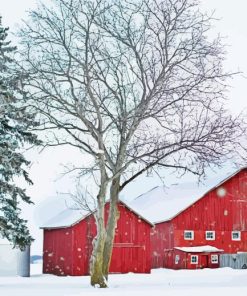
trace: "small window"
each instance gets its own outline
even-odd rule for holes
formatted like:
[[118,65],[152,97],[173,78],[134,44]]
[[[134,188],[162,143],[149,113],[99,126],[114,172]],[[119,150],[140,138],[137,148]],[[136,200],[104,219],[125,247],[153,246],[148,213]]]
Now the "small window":
[[196,255],[191,255],[191,264],[198,264],[198,256]]
[[218,264],[218,255],[211,255],[211,263],[214,264]]
[[206,240],[215,240],[215,231],[206,231]]
[[240,241],[241,239],[241,232],[239,231],[232,231],[232,240],[235,241]]
[[175,257],[175,264],[178,264],[179,262],[180,257],[181,256],[177,255]]
[[194,240],[194,231],[192,231],[188,230],[190,231],[186,230],[184,232],[184,239],[187,240]]

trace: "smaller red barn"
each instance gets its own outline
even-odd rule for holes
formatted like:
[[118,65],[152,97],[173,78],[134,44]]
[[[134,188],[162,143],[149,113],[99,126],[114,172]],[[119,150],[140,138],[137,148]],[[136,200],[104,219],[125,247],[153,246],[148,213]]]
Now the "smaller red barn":
[[224,251],[208,245],[204,246],[186,247],[176,247],[170,250],[166,250],[164,254],[164,259],[167,268],[180,269],[190,269],[213,268],[219,268],[219,254]]
[[[94,215],[88,212],[75,210],[68,208],[41,227],[44,231],[43,256],[43,273],[53,274],[63,276],[67,275],[76,276],[89,274],[89,262],[92,251],[92,241],[96,234],[96,227]],[[126,273],[130,272],[139,273],[150,273],[151,268],[150,245],[150,232],[153,224],[142,217],[123,202],[121,201],[118,205],[120,216],[117,225],[110,268],[110,273]],[[105,215],[108,216],[109,202],[105,208]]]

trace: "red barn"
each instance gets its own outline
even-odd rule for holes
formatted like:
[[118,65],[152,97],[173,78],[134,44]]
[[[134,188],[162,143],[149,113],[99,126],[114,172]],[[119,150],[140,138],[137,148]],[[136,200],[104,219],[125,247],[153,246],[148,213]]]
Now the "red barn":
[[146,193],[138,197],[132,202],[131,206],[136,209],[148,219],[156,225],[151,234],[151,248],[152,268],[165,267],[177,269],[182,268],[192,268],[215,267],[219,267],[219,256],[220,252],[232,254],[239,252],[247,252],[247,168],[245,167],[238,171],[233,175],[211,187],[186,184],[179,186],[172,186],[171,188],[157,187]]
[[[89,262],[92,251],[92,241],[96,234],[96,226],[93,214],[87,213],[78,210],[66,209],[43,226],[44,232],[43,257],[43,273],[59,275],[67,275],[76,276],[89,274]],[[139,273],[150,273],[151,266],[150,249],[150,232],[153,225],[148,221],[136,213],[123,202],[120,202],[118,206],[120,217],[117,224],[110,270],[111,273],[126,273],[130,272]],[[109,209],[109,204],[106,204],[106,217]]]

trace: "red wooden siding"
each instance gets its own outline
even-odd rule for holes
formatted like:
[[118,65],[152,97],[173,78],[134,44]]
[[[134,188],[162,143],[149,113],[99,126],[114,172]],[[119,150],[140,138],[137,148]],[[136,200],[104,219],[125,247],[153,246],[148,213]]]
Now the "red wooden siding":
[[72,270],[72,256],[67,256],[68,253],[72,251],[72,232],[71,227],[67,229],[61,229],[63,230],[56,229],[48,231],[45,231],[44,239],[43,258],[43,273],[51,273],[56,275],[71,274]]
[[[218,252],[206,253],[208,252],[202,253],[190,253],[184,252],[180,250],[174,249],[164,252],[164,267],[168,268],[177,269],[191,269],[212,268],[218,268],[219,266],[219,257],[220,253]],[[195,264],[191,263],[191,256],[194,256],[192,255],[198,256],[198,263]],[[218,257],[218,263],[213,263],[211,259],[211,255],[217,255]],[[176,256],[179,256],[177,262],[176,260]]]
[[[191,269],[212,268],[218,268],[219,266],[219,257],[220,253],[219,252],[201,253],[196,252],[190,253],[184,252],[180,250],[174,249],[170,250],[168,250],[164,252],[164,267],[174,269]],[[192,256],[194,255],[198,256],[198,263],[195,264],[191,263],[191,256]],[[211,259],[211,255],[217,255],[218,257],[218,263],[212,263]],[[176,261],[176,256],[180,256],[177,259],[179,259]]]
[[157,268],[165,266],[165,260],[164,255],[167,250],[171,250],[174,246],[173,241],[174,243],[174,239],[173,224],[172,224],[168,222],[163,222],[165,223],[160,223],[155,225],[155,228],[152,229],[151,234],[151,249],[152,255],[151,253],[152,263],[152,268]]
[[[87,275],[89,272],[89,262],[92,250],[92,241],[96,234],[96,226],[93,214],[86,218],[75,225],[71,227],[52,230],[44,229],[44,251],[43,272],[59,275]],[[110,269],[110,273],[125,273],[130,272],[149,273],[151,268],[150,247],[150,235],[151,225],[139,217],[122,204],[118,205],[120,216],[117,226]],[[107,215],[109,205],[106,205],[106,217]],[[52,257],[48,255],[52,253]]]
[[[169,260],[167,258],[168,254],[172,254],[171,251],[175,247],[184,247],[210,245],[219,249],[223,249],[225,253],[247,252],[247,169],[245,168],[226,182],[218,186],[188,208],[169,221],[156,224],[151,236],[151,246],[152,268],[169,266],[176,269],[175,264],[170,265]],[[194,240],[184,240],[184,230],[194,230]],[[232,231],[241,231],[241,241],[232,241]],[[206,240],[206,231],[210,230],[215,231],[215,240]],[[217,188],[224,188],[226,193],[224,197],[220,197],[217,192]],[[186,268],[192,268],[191,266]]]

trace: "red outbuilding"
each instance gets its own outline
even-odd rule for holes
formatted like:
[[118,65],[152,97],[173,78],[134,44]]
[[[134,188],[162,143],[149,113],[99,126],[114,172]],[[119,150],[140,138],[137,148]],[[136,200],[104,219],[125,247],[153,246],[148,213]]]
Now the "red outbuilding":
[[207,245],[206,246],[188,247],[175,247],[171,250],[167,250],[164,254],[164,262],[166,268],[178,269],[182,269],[215,268],[219,268],[219,255],[224,251],[211,246]]
[[[44,231],[43,258],[43,273],[53,274],[63,276],[67,275],[76,276],[89,274],[89,262],[92,251],[92,241],[96,234],[96,227],[94,215],[90,213],[71,209],[68,208],[41,227]],[[117,225],[110,268],[110,273],[126,273],[130,272],[139,273],[150,273],[151,266],[150,247],[150,232],[153,225],[121,201],[118,205],[120,216]],[[109,204],[106,204],[105,210],[107,218]]]
[[157,187],[146,193],[136,198],[130,205],[137,210],[155,225],[151,235],[151,248],[152,268],[165,267],[176,269],[183,268],[188,268],[219,267],[219,254],[223,253],[232,254],[239,252],[247,252],[247,167],[241,169],[234,174],[220,182],[215,183],[213,186],[199,186],[188,184],[184,184],[180,186],[162,187]]

